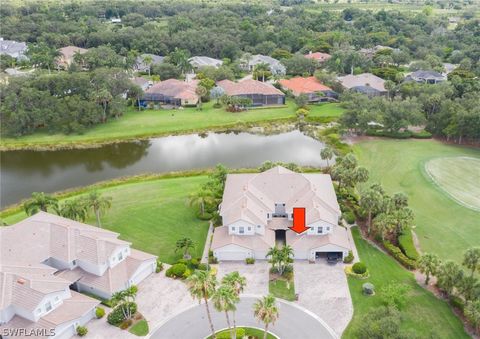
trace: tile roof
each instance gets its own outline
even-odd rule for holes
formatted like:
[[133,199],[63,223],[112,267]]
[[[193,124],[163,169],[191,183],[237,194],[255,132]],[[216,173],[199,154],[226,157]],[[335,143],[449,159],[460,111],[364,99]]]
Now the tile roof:
[[2,38],[0,38],[0,55],[3,54],[9,55],[13,57],[17,58],[24,55],[24,54],[27,50],[27,44],[24,42],[19,42],[11,40],[5,40]]
[[312,53],[310,52],[309,54],[306,54],[303,56],[310,59],[314,59],[320,62],[324,62],[330,59],[331,57],[331,55],[327,53],[317,52]]
[[285,94],[270,84],[251,79],[246,79],[238,82],[234,82],[230,80],[223,80],[218,82],[217,85],[223,89],[227,95],[233,96],[238,95],[249,95],[253,94],[274,95],[279,95],[283,96]]
[[310,235],[305,232],[301,234],[297,234],[293,232],[286,232],[286,243],[290,245],[296,251],[312,250],[326,245],[331,244],[341,247],[348,250],[350,249],[350,245],[347,234],[347,230],[345,228],[338,226],[334,226],[332,232],[324,235]]
[[414,79],[426,79],[445,80],[446,76],[438,72],[429,70],[418,70],[409,74],[409,76]]
[[303,93],[307,94],[325,91],[333,91],[330,87],[326,86],[321,83],[313,76],[309,77],[296,77],[289,79],[281,79],[279,82],[284,89],[291,90],[295,96],[299,95]]
[[194,56],[188,60],[192,66],[197,67],[203,67],[208,66],[217,67],[222,65],[223,61],[221,60],[205,56]]
[[197,80],[189,82],[182,81],[175,79],[167,79],[169,80],[162,81],[155,84],[146,91],[145,92],[148,98],[148,93],[153,95],[158,94],[179,99],[194,100],[192,101],[198,100],[198,96],[196,93],[196,89],[198,82]]
[[275,234],[273,230],[265,229],[265,235],[261,235],[257,234],[253,235],[232,235],[228,234],[228,226],[223,226],[215,228],[214,235],[211,246],[212,250],[215,250],[230,244],[234,244],[248,249],[263,250],[267,250],[271,247],[275,245]]
[[67,46],[62,48],[61,48],[58,50],[61,55],[66,59],[69,60],[73,58],[76,53],[83,54],[89,51],[86,49],[74,46]]
[[357,75],[350,75],[339,77],[338,78],[341,83],[345,88],[350,89],[357,87],[367,86],[381,92],[386,92],[384,85],[385,81],[379,77],[374,75],[370,73],[365,73]]

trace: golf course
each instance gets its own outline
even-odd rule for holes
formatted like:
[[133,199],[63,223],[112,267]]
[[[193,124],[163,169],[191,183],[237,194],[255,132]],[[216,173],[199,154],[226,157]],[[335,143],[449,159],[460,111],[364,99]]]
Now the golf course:
[[468,248],[480,245],[480,213],[479,208],[480,186],[480,150],[473,148],[449,145],[433,140],[409,140],[375,139],[360,142],[354,145],[354,151],[362,165],[370,170],[370,183],[380,182],[389,193],[403,192],[408,195],[411,206],[415,213],[415,223],[414,230],[419,240],[421,251],[436,253],[443,259],[452,259],[460,263],[464,251]]

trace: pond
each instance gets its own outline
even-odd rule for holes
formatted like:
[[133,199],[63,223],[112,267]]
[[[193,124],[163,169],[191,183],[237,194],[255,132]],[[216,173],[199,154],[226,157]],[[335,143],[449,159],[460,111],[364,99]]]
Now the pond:
[[273,135],[261,135],[245,133],[211,133],[205,136],[195,135],[170,136],[141,141],[107,145],[100,148],[79,150],[41,151],[20,151],[2,152],[1,157],[1,206],[5,207],[30,196],[32,192],[52,192],[90,184],[100,181],[123,176],[154,172],[166,172],[208,168],[220,163],[232,168],[256,167],[268,160],[274,161],[293,162],[299,165],[320,166],[324,165],[319,154],[324,144],[297,131]]

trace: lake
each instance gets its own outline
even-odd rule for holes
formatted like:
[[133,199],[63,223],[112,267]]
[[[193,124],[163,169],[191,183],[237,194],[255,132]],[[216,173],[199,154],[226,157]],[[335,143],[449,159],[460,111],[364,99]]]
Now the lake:
[[2,152],[1,157],[1,197],[0,206],[5,207],[30,196],[32,192],[52,192],[90,184],[100,181],[123,176],[154,172],[166,172],[208,168],[220,163],[232,168],[256,167],[268,160],[274,161],[293,162],[299,165],[318,166],[325,165],[319,154],[324,144],[297,131],[273,135],[261,135],[245,133],[210,133],[206,135],[190,135],[172,136],[140,141],[108,145],[93,149],[48,151],[20,151]]

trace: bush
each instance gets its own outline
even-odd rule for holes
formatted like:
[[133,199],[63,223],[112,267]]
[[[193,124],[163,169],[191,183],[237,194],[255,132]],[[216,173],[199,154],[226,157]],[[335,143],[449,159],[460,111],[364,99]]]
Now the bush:
[[213,103],[213,108],[216,108],[217,109],[222,107],[221,103],[217,102],[214,104]]
[[210,213],[206,212],[202,215],[200,211],[199,210],[196,214],[196,217],[201,220],[209,220],[213,218],[213,215]]
[[188,266],[190,266],[192,268],[197,269],[199,265],[199,263],[198,259],[193,258],[189,261]]
[[182,278],[185,279],[189,277],[192,273],[192,270],[188,268],[187,268],[185,272],[183,273]]
[[365,264],[361,262],[356,262],[352,267],[352,271],[357,274],[362,274],[366,273],[367,269],[366,265]]
[[354,260],[354,256],[352,251],[349,251],[348,255],[344,258],[343,262],[346,263],[350,263]]
[[85,336],[88,332],[88,331],[87,327],[83,326],[78,326],[76,329],[77,335],[81,337]]
[[201,263],[199,264],[197,269],[199,270],[206,271],[208,270],[208,265],[203,263]]
[[[230,334],[230,330],[224,330],[216,335],[216,338],[219,339],[229,339],[231,338]],[[236,338],[244,338],[246,334],[245,331],[245,329],[241,328],[237,328],[236,331]]]
[[119,327],[120,327],[120,329],[124,330],[128,328],[132,325],[133,321],[131,319],[127,319],[125,320],[121,323]]
[[179,263],[172,265],[168,270],[167,268],[166,275],[167,277],[178,278],[183,278],[184,275],[187,269],[187,266],[183,263]]
[[432,134],[430,132],[423,130],[424,131],[416,132],[411,132],[411,136],[412,138],[421,139],[428,139],[432,138]]
[[416,249],[413,241],[412,232],[408,230],[403,234],[398,237],[398,240],[399,246],[402,252],[409,258],[416,261],[418,260],[420,256]]
[[215,256],[211,255],[213,256],[209,256],[208,263],[211,264],[216,264],[218,263],[218,259]]
[[373,295],[374,293],[374,285],[370,283],[364,283],[362,286],[363,293],[366,295]]
[[162,271],[163,271],[164,266],[163,262],[162,262],[158,259],[157,258],[156,264],[156,268],[155,272],[158,273]]
[[245,260],[246,264],[250,265],[255,263],[255,258],[246,258]]
[[299,108],[298,110],[297,108],[296,115],[298,118],[307,117],[309,113],[309,111],[303,108]]
[[98,319],[99,319],[103,318],[105,314],[105,310],[102,308],[101,307],[97,307],[95,312],[97,320]]
[[450,296],[449,300],[451,305],[456,308],[457,308],[463,312],[465,305],[463,301],[460,297],[454,296]]
[[350,225],[355,223],[356,219],[354,214],[351,210],[347,210],[344,214],[343,212],[343,217],[346,221]]
[[358,274],[354,272],[353,273],[352,266],[348,265],[346,265],[344,269],[344,271],[348,277],[349,276],[352,277],[356,279],[366,279],[370,277],[368,270],[362,274]]
[[137,305],[133,302],[128,302],[130,303],[126,303],[119,305],[113,309],[113,311],[109,313],[107,318],[107,322],[112,325],[117,326],[123,322],[125,320],[124,311],[125,310],[129,309],[131,314],[132,314],[136,313],[137,309]]
[[399,248],[392,244],[388,241],[384,241],[383,244],[386,250],[399,262],[405,267],[409,269],[414,269],[418,266],[417,265],[416,261],[411,259],[404,255],[400,248]]
[[401,132],[400,131],[394,132],[380,130],[376,130],[370,129],[366,131],[366,135],[371,136],[385,137],[399,139],[407,139],[411,137],[412,136],[412,132],[408,131],[408,130]]

